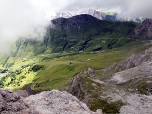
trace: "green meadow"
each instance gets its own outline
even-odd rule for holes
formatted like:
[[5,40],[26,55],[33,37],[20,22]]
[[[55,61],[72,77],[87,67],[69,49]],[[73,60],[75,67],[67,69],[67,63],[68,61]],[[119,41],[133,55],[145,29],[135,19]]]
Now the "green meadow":
[[[89,52],[86,51],[77,53],[62,53],[46,54],[25,58],[22,60],[25,62],[21,62],[10,67],[8,69],[9,74],[7,76],[3,77],[0,78],[0,87],[3,88],[8,88],[14,91],[18,90],[19,89],[24,89],[24,88],[27,84],[30,85],[33,90],[38,91],[53,89],[56,89],[61,86],[65,84],[71,78],[75,76],[81,71],[87,67],[90,66],[94,69],[98,77],[101,77],[102,71],[102,69],[106,68],[124,59],[129,57],[132,53],[137,54],[137,53],[146,49],[150,47],[152,45],[146,45],[146,47],[143,43],[142,45],[130,46],[126,46],[121,48],[116,48],[103,50],[99,51]],[[71,62],[72,64],[70,65],[67,63]]]

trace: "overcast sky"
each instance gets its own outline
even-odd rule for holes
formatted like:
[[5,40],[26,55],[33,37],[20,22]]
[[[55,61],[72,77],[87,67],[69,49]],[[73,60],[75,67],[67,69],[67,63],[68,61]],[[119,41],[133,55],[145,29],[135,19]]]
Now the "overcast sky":
[[3,48],[5,44],[4,42],[7,42],[18,38],[19,37],[34,37],[40,39],[42,38],[45,33],[46,27],[46,26],[50,24],[50,20],[47,16],[46,14],[53,15],[55,15],[55,12],[72,11],[79,11],[85,9],[91,8],[97,10],[115,10],[119,12],[121,12],[119,16],[126,17],[145,17],[152,18],[152,12],[151,14],[152,9],[151,4],[152,6],[152,0],[0,0],[0,50],[2,46]]

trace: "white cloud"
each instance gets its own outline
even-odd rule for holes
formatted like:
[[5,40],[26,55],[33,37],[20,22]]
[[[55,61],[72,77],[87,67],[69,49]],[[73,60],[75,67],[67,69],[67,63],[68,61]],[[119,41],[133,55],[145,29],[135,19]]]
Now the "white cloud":
[[152,9],[151,4],[152,6],[152,0],[71,0],[70,4],[69,4],[62,9],[63,10],[68,11],[75,10],[79,10],[77,9],[82,10],[88,8],[98,9],[115,10],[120,12],[121,10],[120,16],[122,17],[126,16],[127,17],[133,17],[131,18],[140,17],[145,17],[152,18],[152,12],[151,14]]

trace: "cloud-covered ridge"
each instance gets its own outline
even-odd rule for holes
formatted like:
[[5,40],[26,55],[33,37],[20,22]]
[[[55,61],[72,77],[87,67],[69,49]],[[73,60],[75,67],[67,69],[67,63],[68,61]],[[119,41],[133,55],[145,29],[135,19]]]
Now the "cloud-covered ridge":
[[46,31],[46,27],[50,24],[50,19],[47,15],[55,15],[56,12],[71,11],[81,11],[85,9],[91,8],[97,10],[103,10],[101,9],[108,10],[115,10],[119,12],[120,12],[120,17],[128,17],[132,18],[141,17],[145,17],[152,18],[151,12],[152,8],[151,6],[152,2],[151,0],[99,0],[50,0],[1,0],[0,3],[0,51],[5,46],[7,41],[15,40],[20,37],[42,39]]

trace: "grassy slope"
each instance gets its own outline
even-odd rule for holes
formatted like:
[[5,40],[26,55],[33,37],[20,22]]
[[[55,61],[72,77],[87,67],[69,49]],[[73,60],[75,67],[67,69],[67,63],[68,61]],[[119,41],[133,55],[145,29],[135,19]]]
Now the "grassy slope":
[[61,18],[59,19],[53,20],[53,23],[57,26],[56,29],[50,30],[50,36],[48,42],[49,43],[51,43],[54,52],[57,52],[65,50],[68,51],[70,50],[75,51],[85,50],[92,51],[90,50],[95,51],[103,49],[118,47],[119,47],[129,42],[132,42],[132,40],[125,39],[133,32],[133,31],[136,26],[136,24],[132,22],[116,22],[99,20],[91,16],[87,15],[79,15],[81,16],[76,16],[69,19],[65,19]]
[[[31,86],[33,90],[37,91],[42,90],[46,90],[51,89],[49,88],[55,89],[63,85],[71,78],[88,66],[93,66],[91,67],[95,69],[96,74],[100,77],[101,71],[100,73],[100,69],[106,68],[115,63],[130,56],[132,53],[136,53],[141,51],[150,46],[144,46],[139,45],[139,46],[135,48],[127,47],[121,49],[117,48],[111,50],[107,50],[104,52],[82,52],[78,54],[74,53],[68,54],[62,53],[46,55],[36,56],[32,58],[25,60],[25,62],[21,64],[17,64],[11,67],[13,71],[13,73],[11,73],[7,76],[6,77],[2,77],[0,82],[1,86],[2,87],[9,88],[13,90],[19,89],[23,87],[27,84]],[[32,69],[35,65],[39,65],[44,67],[40,70],[34,71]],[[69,61],[70,62],[74,63],[72,65],[68,65]]]

